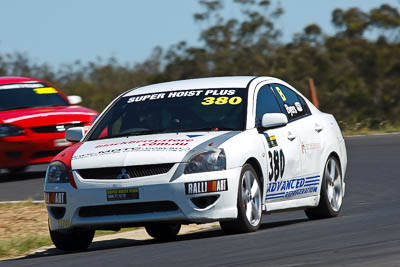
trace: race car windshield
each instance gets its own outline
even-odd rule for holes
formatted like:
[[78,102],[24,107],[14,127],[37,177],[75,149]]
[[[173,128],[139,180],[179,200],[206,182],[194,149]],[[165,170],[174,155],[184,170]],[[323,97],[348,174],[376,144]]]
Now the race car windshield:
[[58,93],[57,89],[48,86],[42,83],[17,83],[15,84],[10,84],[0,85],[0,111],[28,108],[37,107],[60,106],[64,106],[68,105],[67,101],[62,98]]
[[116,102],[112,108],[103,116],[87,140],[93,140],[125,136],[158,133],[205,131],[244,130],[247,98],[247,90],[242,88],[226,89],[205,89],[161,92],[142,95],[132,95],[123,97]]

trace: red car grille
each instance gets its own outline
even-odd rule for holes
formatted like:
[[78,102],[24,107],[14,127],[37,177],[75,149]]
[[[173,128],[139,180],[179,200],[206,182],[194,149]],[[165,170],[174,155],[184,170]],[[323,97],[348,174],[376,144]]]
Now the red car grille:
[[48,133],[65,132],[68,128],[75,127],[83,127],[84,125],[84,123],[68,123],[70,124],[51,125],[37,127],[33,127],[31,128],[34,132],[39,133]]
[[83,179],[123,179],[136,178],[140,177],[157,175],[166,173],[173,167],[174,163],[169,163],[167,164],[145,165],[136,166],[118,167],[101,168],[89,169],[83,169],[77,170],[80,175]]

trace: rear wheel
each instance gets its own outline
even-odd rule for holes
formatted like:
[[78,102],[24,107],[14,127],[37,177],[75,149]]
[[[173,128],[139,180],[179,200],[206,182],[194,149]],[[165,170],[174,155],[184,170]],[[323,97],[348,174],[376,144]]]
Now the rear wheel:
[[54,244],[58,249],[66,251],[76,251],[83,250],[88,248],[92,242],[93,238],[94,238],[95,230],[73,230],[66,232],[55,231],[49,230],[51,238]]
[[305,210],[306,215],[310,219],[320,219],[336,217],[339,214],[342,203],[343,197],[343,183],[339,161],[334,157],[330,156],[325,165],[323,177],[321,185],[320,199],[319,206]]
[[220,225],[223,231],[228,234],[239,233],[252,232],[258,230],[260,226],[262,214],[262,204],[261,189],[260,183],[255,170],[249,163],[243,166],[239,181],[238,196],[237,203],[238,215],[237,219],[225,221],[220,221]]
[[145,229],[148,234],[155,239],[165,241],[175,239],[181,228],[181,224],[169,223],[150,223],[145,225]]

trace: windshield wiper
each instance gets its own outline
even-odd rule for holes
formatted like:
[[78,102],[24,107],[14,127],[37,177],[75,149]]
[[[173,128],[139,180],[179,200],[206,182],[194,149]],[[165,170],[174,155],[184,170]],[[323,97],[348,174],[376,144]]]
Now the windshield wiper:
[[239,130],[235,128],[223,127],[205,127],[201,128],[197,128],[187,129],[181,129],[177,131],[179,132],[190,132],[207,131],[237,131]]
[[53,107],[60,106],[64,106],[66,105],[54,104],[48,104],[50,105],[46,105],[36,106],[39,107]]

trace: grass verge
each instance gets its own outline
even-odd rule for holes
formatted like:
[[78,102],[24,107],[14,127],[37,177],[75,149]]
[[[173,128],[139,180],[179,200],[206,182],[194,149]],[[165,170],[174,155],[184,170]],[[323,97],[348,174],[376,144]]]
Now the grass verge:
[[371,127],[369,122],[362,121],[364,122],[349,123],[341,121],[339,121],[340,128],[342,129],[342,133],[344,136],[365,135],[379,134],[390,133],[395,133],[400,132],[400,124],[393,124],[385,122],[385,121],[378,124],[373,127]]
[[[24,255],[29,251],[33,249],[52,244],[48,230],[47,218],[47,210],[44,203],[34,203],[28,200],[28,201],[17,203],[4,203],[0,204],[0,260]],[[107,235],[134,230],[136,228],[125,228],[120,231],[96,231],[96,237],[98,236]]]
[[19,237],[14,237],[3,240],[0,240],[0,259],[2,259],[20,256],[33,249],[52,244],[51,243],[50,236],[43,234],[36,234],[38,235],[31,234],[31,235]]

